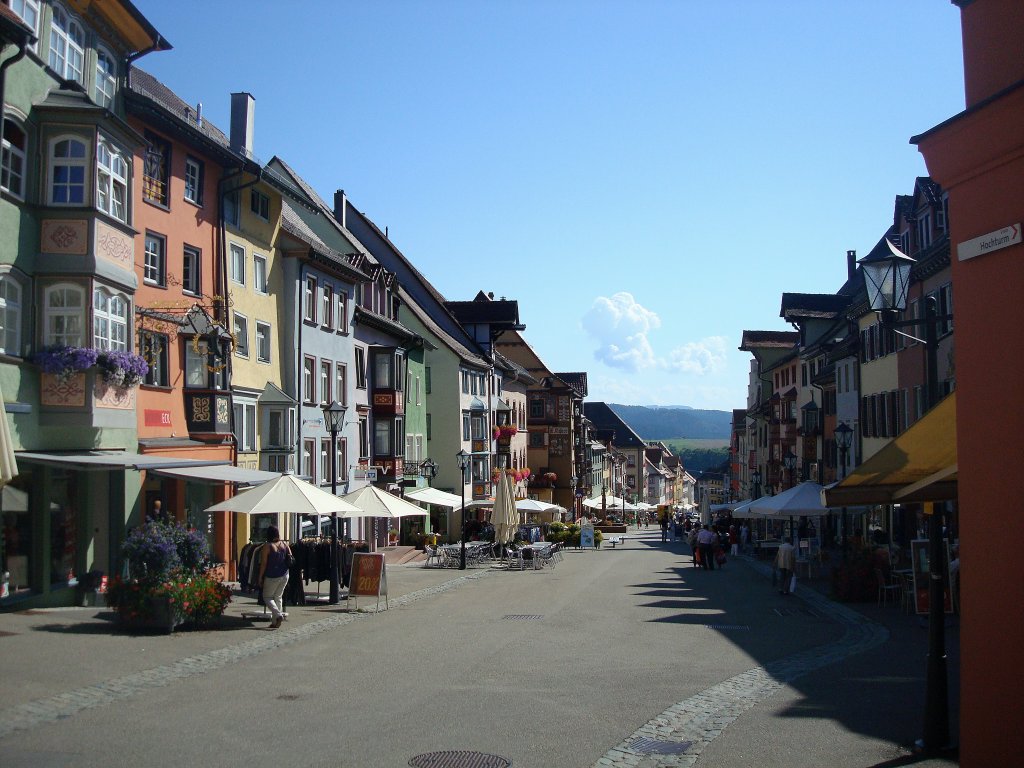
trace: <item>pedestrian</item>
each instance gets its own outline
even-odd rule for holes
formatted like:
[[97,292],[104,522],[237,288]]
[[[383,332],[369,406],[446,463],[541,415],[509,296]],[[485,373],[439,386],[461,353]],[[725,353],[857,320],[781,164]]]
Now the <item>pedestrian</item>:
[[661,541],[666,544],[668,540],[668,527],[669,523],[667,514],[659,514],[659,524],[661,531]]
[[739,553],[739,533],[735,524],[729,526],[730,555],[737,556]]
[[259,581],[262,585],[264,603],[271,610],[272,620],[269,629],[278,629],[285,618],[282,609],[282,600],[289,574],[289,565],[292,555],[289,545],[281,541],[278,527],[271,525],[266,530],[267,544],[262,547],[260,557]]
[[699,565],[699,551],[697,537],[698,539],[698,530],[696,526],[692,526],[687,535],[688,545],[690,546],[693,560],[692,561],[694,566]]
[[702,529],[697,533],[697,543],[700,550],[700,557],[704,570],[714,570],[713,550],[714,550],[715,535],[709,528],[708,524],[704,524]]
[[788,541],[784,541],[779,547],[776,557],[775,566],[779,571],[781,578],[780,587],[780,594],[785,595],[791,594],[791,581],[795,565],[795,552],[792,544]]
[[750,536],[750,530],[746,521],[744,521],[740,528],[740,537],[741,551],[745,554],[749,552]]

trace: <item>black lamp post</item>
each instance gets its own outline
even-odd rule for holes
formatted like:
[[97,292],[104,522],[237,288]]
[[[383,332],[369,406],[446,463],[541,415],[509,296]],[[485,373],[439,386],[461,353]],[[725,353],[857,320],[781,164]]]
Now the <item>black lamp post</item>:
[[460,483],[462,506],[462,532],[460,546],[460,553],[459,570],[466,570],[466,520],[465,497],[466,470],[470,463],[471,459],[471,455],[462,448],[456,455],[457,463],[460,470]]
[[[844,422],[838,425],[834,430],[834,435],[840,456],[840,463],[842,471],[840,480],[845,479],[846,475],[847,458],[848,452],[852,444],[854,433],[853,429]],[[847,526],[846,507],[843,507],[841,515],[842,529],[842,549],[844,561],[846,559],[847,553]]]
[[789,484],[791,488],[794,484],[794,476],[798,458],[791,450],[787,449],[787,453],[783,457],[783,463],[789,474]]
[[[925,315],[923,319],[896,320],[896,314],[906,309],[912,267],[917,262],[886,241],[890,253],[865,257],[858,261],[862,268],[870,307],[879,314],[884,328],[894,328],[924,326],[925,340],[897,331],[903,335],[926,346],[926,408],[931,409],[938,401],[937,341],[939,322],[952,319],[951,315],[939,316],[935,296],[925,297]],[[944,590],[943,569],[944,559],[941,515],[933,509],[929,523],[929,642],[926,678],[926,698],[923,741],[924,752],[939,752],[949,746],[948,681],[944,631]]]
[[752,498],[757,499],[761,497],[761,475],[760,470],[755,468],[751,474],[751,480],[753,484]]
[[[332,495],[337,495],[337,432],[342,428],[347,407],[333,401],[328,405],[323,407],[326,428],[331,433],[331,485]],[[336,604],[340,601],[339,589],[340,555],[338,541],[338,519],[337,512],[331,512],[331,537],[329,579],[329,604]]]

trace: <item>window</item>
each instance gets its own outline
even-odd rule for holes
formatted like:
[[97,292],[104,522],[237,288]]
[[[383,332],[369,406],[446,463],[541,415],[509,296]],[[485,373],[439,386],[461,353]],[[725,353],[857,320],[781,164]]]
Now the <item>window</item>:
[[309,481],[313,483],[317,482],[314,470],[314,459],[315,441],[311,439],[305,439],[303,442],[302,467],[303,476],[309,477]]
[[128,168],[123,156],[117,148],[112,145],[102,136],[97,143],[97,208],[121,222],[127,222],[127,186]]
[[393,389],[394,387],[392,375],[394,367],[394,357],[392,352],[389,351],[384,353],[378,353],[374,355],[374,387],[380,389]]
[[339,482],[345,482],[349,479],[347,455],[348,455],[347,442],[346,438],[339,438],[338,442],[337,469]]
[[320,443],[320,476],[324,484],[330,483],[332,479],[332,467],[330,462],[331,456],[331,440],[327,438],[321,438]]
[[315,375],[314,371],[316,362],[315,358],[309,356],[305,356],[303,362],[303,398],[306,403],[316,403],[315,392]]
[[344,291],[340,291],[337,296],[337,331],[343,333],[348,333],[349,329],[348,324],[348,313],[349,309],[348,294]]
[[98,47],[95,76],[95,101],[99,106],[110,108],[113,102],[116,86],[117,71],[116,66],[116,59],[106,50]]
[[196,296],[201,295],[201,251],[197,248],[186,245],[183,249],[182,276],[182,291]]
[[203,201],[203,194],[204,166],[202,162],[192,157],[187,157],[185,165],[185,176],[184,180],[185,184],[184,195],[185,200],[201,206]]
[[168,205],[169,175],[171,148],[168,142],[148,132],[146,136],[147,145],[144,156],[143,183],[143,197],[146,201],[166,207]]
[[325,360],[321,360],[320,365],[319,383],[320,389],[320,399],[322,404],[328,404],[331,396],[332,388],[332,371],[333,365],[331,361]]
[[194,337],[184,339],[185,355],[185,388],[212,389],[224,389],[225,379],[224,373],[225,363],[221,352],[216,350],[211,351],[207,341]]
[[0,276],[0,352],[10,355],[20,355],[21,343],[22,311],[22,287],[10,274]]
[[[939,288],[936,293],[937,305],[937,315],[941,316],[953,314],[952,297],[952,285],[948,283]],[[953,331],[953,319],[939,320],[938,335],[943,336]]]
[[431,394],[431,366],[426,366],[424,370],[424,390],[425,394]]
[[[24,21],[36,34],[37,38],[39,34],[39,25],[40,9],[39,0],[9,0],[9,5],[12,11]],[[31,43],[31,50],[37,50],[37,42]]]
[[85,36],[81,25],[75,20],[59,5],[54,5],[51,25],[49,53],[49,66],[63,79],[83,82]]
[[307,276],[305,281],[304,290],[304,300],[303,302],[304,320],[312,323],[316,323],[316,312],[317,306],[316,302],[317,292],[317,278],[313,276]]
[[233,403],[234,434],[237,442],[239,452],[252,452],[256,450],[256,402],[251,400],[241,400],[236,397]]
[[231,280],[244,286],[245,282],[246,267],[245,260],[245,250],[243,246],[231,242],[230,247]]
[[128,351],[128,317],[129,303],[125,296],[111,291],[105,288],[96,288],[93,297],[93,345],[98,350],[113,350]]
[[239,195],[237,191],[225,193],[223,200],[224,218],[225,224],[230,225],[236,228],[240,225],[240,214]]
[[50,143],[49,162],[50,176],[49,203],[53,205],[85,205],[87,155],[85,143],[79,139],[67,137],[59,137]]
[[235,353],[241,357],[249,357],[248,322],[246,317],[236,312],[233,312],[233,332],[235,344]]
[[917,242],[919,250],[923,250],[930,246],[931,242],[931,218],[930,213],[925,210],[918,214],[916,226],[917,226]]
[[432,438],[432,421],[431,414],[427,412],[426,417],[426,438],[429,442]]
[[481,440],[485,439],[485,432],[486,420],[483,415],[472,414],[471,419],[472,440]]
[[543,418],[545,410],[544,403],[544,399],[531,399],[530,404],[530,412],[529,417],[534,419]]
[[257,321],[255,328],[256,357],[259,362],[266,363],[271,363],[271,325]]
[[355,365],[356,369],[355,373],[356,377],[355,385],[357,389],[366,389],[365,349],[361,347],[355,347]]
[[267,438],[269,447],[291,447],[293,443],[291,426],[293,422],[293,410],[280,407],[268,408],[268,431]]
[[335,367],[336,374],[335,379],[335,400],[342,405],[347,405],[347,366],[342,363],[337,363]]
[[147,232],[145,237],[144,270],[144,282],[151,285],[164,286],[166,282],[166,264],[165,253],[166,241],[162,236]]
[[388,419],[376,419],[374,425],[374,456],[392,456],[393,422]]
[[26,144],[26,133],[9,117],[5,115],[2,145],[2,162],[0,162],[0,189],[20,198],[24,198],[25,192]]
[[264,194],[256,189],[252,189],[250,195],[250,208],[252,213],[261,219],[265,221],[269,220],[269,198]]
[[321,321],[324,328],[333,329],[334,292],[332,288],[326,284],[323,286],[321,299],[322,309],[322,314]]
[[83,346],[84,310],[84,292],[81,286],[65,283],[61,283],[46,288],[44,294],[44,345]]
[[143,331],[140,335],[140,352],[145,359],[149,366],[149,370],[144,379],[144,383],[148,385],[165,387],[169,386],[168,365],[168,337],[163,334],[147,331]]
[[267,259],[263,256],[253,253],[254,271],[254,280],[253,287],[256,292],[263,294],[268,294],[267,267]]
[[462,439],[465,443],[471,439],[471,420],[468,412],[462,412]]
[[359,438],[360,458],[365,459],[369,457],[368,426],[365,416],[359,419]]

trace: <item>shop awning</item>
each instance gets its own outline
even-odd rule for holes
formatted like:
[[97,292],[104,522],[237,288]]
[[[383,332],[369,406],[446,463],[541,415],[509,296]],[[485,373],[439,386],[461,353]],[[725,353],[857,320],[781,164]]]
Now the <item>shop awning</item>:
[[209,483],[220,483],[229,482],[247,485],[258,485],[279,478],[282,473],[243,468],[227,464],[217,465],[195,466],[167,468],[148,468],[149,473]]
[[907,430],[858,467],[840,483],[821,492],[826,506],[840,506],[947,500],[957,497],[956,401],[954,391]]
[[158,474],[214,483],[229,482],[252,485],[259,484],[279,477],[280,473],[241,468],[225,463],[223,459],[209,460],[190,459],[128,452],[113,452],[91,451],[76,453],[48,453],[20,452],[16,454],[19,461],[67,467],[80,471],[108,471],[112,469],[125,469],[144,470]]
[[99,471],[119,468],[142,470],[161,468],[190,467],[224,465],[223,459],[213,460],[199,460],[126,452],[89,451],[74,453],[52,453],[16,452],[19,461],[69,467],[78,470],[95,470]]
[[462,508],[462,502],[460,497],[450,493],[429,487],[425,487],[411,491],[405,492],[405,498],[411,501],[419,502],[456,509]]

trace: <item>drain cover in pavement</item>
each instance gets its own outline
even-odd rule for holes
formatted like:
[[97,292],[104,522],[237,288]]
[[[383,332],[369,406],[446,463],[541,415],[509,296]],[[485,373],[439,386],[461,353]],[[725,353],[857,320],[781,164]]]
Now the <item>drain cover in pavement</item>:
[[666,742],[646,737],[637,737],[628,742],[627,746],[632,750],[639,753],[650,754],[683,754],[691,745],[692,741],[672,742]]
[[543,615],[506,615],[502,617],[505,620],[539,620],[543,618]]
[[472,751],[454,751],[450,750],[421,754],[411,759],[408,764],[414,768],[508,768],[513,764],[510,760],[496,755]]

